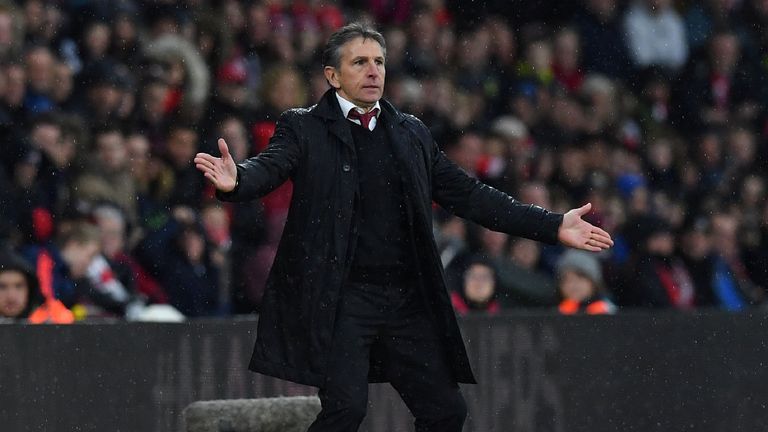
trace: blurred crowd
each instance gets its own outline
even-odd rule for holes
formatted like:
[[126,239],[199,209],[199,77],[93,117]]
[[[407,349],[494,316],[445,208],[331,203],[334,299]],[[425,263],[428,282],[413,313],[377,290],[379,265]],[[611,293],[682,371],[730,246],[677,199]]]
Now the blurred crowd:
[[328,87],[320,63],[320,50],[331,32],[353,19],[373,23],[387,38],[387,98],[398,107],[423,119],[446,154],[469,174],[524,201],[558,211],[593,203],[588,219],[613,234],[617,246],[600,255],[566,250],[486,230],[435,208],[435,231],[456,312],[462,315],[525,307],[547,308],[565,314],[604,314],[632,308],[694,309],[708,307],[737,311],[763,304],[768,286],[768,214],[766,164],[768,157],[768,0],[617,0],[464,2],[447,0],[0,0],[0,317],[41,322],[65,322],[94,317],[167,320],[258,312],[265,281],[279,241],[292,190],[289,182],[258,202],[222,204],[191,162],[198,150],[217,154],[216,139],[224,136],[236,161],[255,155],[266,147],[282,110],[314,104]]

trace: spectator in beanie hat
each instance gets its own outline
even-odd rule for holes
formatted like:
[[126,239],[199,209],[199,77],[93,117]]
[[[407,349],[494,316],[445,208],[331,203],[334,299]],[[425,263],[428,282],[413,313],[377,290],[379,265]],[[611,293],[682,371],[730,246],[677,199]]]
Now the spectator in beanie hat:
[[569,315],[576,314],[612,314],[616,313],[616,307],[605,293],[601,264],[594,254],[576,250],[568,250],[560,258],[557,263],[558,289],[562,299],[558,307],[560,313]]

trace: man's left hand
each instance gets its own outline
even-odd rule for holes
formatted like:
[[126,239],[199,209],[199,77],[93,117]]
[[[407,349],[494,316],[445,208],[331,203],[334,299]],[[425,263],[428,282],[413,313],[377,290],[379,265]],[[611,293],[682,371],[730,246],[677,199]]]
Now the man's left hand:
[[563,220],[558,232],[558,240],[564,245],[570,247],[589,251],[598,252],[611,247],[614,243],[609,234],[605,231],[583,220],[582,217],[591,210],[591,203],[589,203],[579,208],[570,210],[564,214]]

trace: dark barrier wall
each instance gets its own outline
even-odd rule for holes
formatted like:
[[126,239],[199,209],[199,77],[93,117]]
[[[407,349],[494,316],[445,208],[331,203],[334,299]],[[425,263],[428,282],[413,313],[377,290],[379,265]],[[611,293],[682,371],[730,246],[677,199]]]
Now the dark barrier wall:
[[[533,315],[467,319],[461,322],[480,385],[463,387],[470,411],[466,431],[540,432],[603,431],[768,431],[768,357],[766,315],[706,314],[626,314],[613,317],[568,317]],[[314,389],[253,374],[245,370],[254,339],[254,321],[207,321],[184,324],[100,324],[65,326],[0,325],[0,431],[133,431],[182,431],[181,410],[194,400],[314,394]],[[411,431],[410,416],[388,385],[372,385],[369,416],[364,427],[369,432]]]

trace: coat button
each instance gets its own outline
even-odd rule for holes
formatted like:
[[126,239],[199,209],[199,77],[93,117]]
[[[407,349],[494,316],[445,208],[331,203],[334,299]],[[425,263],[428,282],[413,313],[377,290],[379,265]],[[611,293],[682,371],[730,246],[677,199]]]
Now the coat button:
[[342,166],[342,170],[345,172],[349,172],[351,170],[351,166],[349,164],[345,164]]

